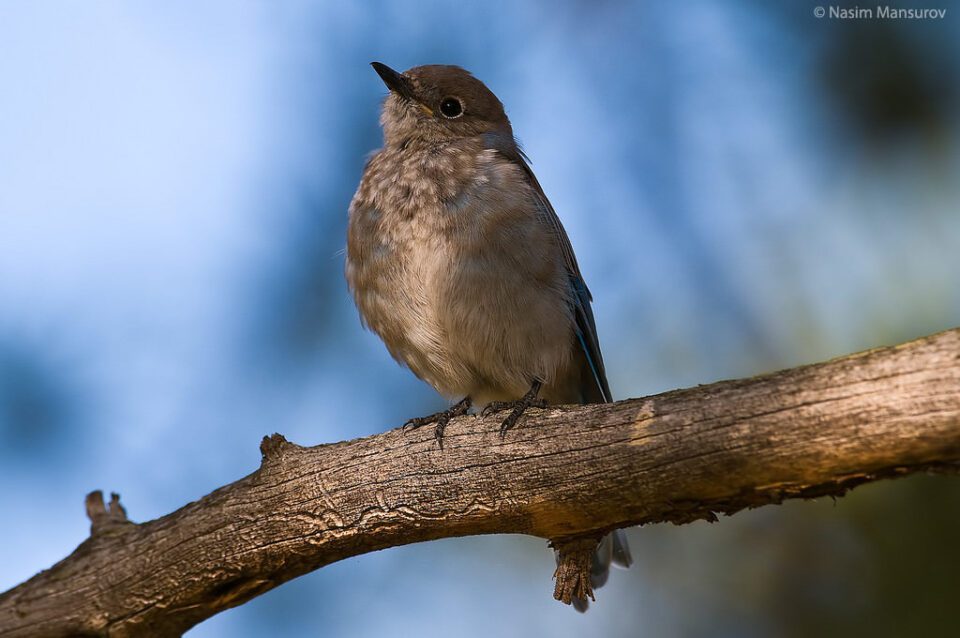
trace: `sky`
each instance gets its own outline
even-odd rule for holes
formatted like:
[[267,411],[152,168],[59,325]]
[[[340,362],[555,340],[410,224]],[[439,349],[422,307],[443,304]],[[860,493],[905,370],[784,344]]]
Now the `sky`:
[[[568,231],[589,285],[613,393],[622,398],[790,367],[960,326],[960,256],[957,15],[937,21],[841,21],[815,18],[808,3],[695,2],[423,3],[250,2],[0,2],[0,497],[0,590],[6,590],[67,555],[89,533],[82,497],[94,488],[117,492],[135,522],[155,518],[257,469],[260,437],[276,431],[305,446],[378,433],[446,405],[432,390],[394,362],[375,336],[362,328],[343,279],[346,210],[368,154],[382,143],[376,115],[386,89],[367,64],[376,59],[399,69],[426,63],[455,63],[471,70],[500,96],[541,183]],[[614,574],[589,614],[579,616],[551,599],[552,556],[542,540],[511,536],[453,539],[377,552],[331,565],[195,627],[187,636],[342,635],[787,635],[826,617],[848,632],[868,615],[888,627],[910,628],[910,567],[886,559],[896,552],[936,571],[919,552],[960,527],[956,517],[937,514],[960,493],[929,478],[866,487],[838,504],[804,503],[746,513],[717,523],[629,530],[637,566]],[[933,583],[923,590],[928,629],[948,611]],[[821,546],[824,561],[799,560]]]

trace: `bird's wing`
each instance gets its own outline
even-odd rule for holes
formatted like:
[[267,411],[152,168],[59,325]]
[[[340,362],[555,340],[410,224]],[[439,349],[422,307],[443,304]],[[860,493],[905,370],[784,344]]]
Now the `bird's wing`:
[[550,224],[558,239],[569,278],[578,339],[581,345],[593,382],[592,387],[584,387],[584,399],[589,402],[613,402],[612,395],[607,380],[594,318],[591,307],[592,296],[582,276],[569,238],[558,216],[544,193],[525,156],[517,145],[498,144],[498,139],[488,146],[497,151],[521,168],[535,191],[545,220]]

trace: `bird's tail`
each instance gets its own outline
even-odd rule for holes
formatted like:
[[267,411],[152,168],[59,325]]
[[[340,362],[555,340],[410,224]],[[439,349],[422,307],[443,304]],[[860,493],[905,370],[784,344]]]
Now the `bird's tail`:
[[[632,558],[626,536],[623,530],[617,529],[603,538],[594,553],[591,571],[591,584],[594,589],[602,587],[607,581],[611,564],[625,569],[632,564]],[[572,601],[573,607],[580,612],[585,612],[589,606],[589,600],[582,598],[574,597]]]

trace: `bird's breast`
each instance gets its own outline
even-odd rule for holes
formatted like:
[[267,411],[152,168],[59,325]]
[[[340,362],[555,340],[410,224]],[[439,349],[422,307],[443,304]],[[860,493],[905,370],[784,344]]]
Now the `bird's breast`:
[[364,322],[381,337],[393,355],[444,394],[487,394],[505,398],[525,391],[533,377],[548,378],[569,358],[572,323],[564,268],[556,238],[538,211],[529,185],[515,165],[496,161],[492,153],[484,151],[473,156],[467,171],[460,160],[445,163],[436,157],[396,158],[388,165],[372,160],[351,206],[348,236],[347,277]]

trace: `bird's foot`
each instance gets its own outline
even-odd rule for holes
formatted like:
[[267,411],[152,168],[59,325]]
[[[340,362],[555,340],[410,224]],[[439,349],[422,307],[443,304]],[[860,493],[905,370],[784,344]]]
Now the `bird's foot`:
[[507,432],[516,425],[520,418],[527,409],[531,407],[543,408],[547,406],[547,402],[537,397],[542,383],[536,380],[529,391],[522,397],[515,401],[502,402],[498,401],[489,403],[483,410],[481,414],[485,417],[495,413],[509,410],[511,411],[501,424],[500,431],[501,438],[504,438]]
[[434,434],[441,450],[443,449],[443,436],[445,428],[452,418],[465,414],[471,406],[471,398],[468,396],[449,408],[428,416],[412,418],[405,423],[402,427],[403,430],[410,429],[417,429],[423,426],[431,424],[435,424]]

